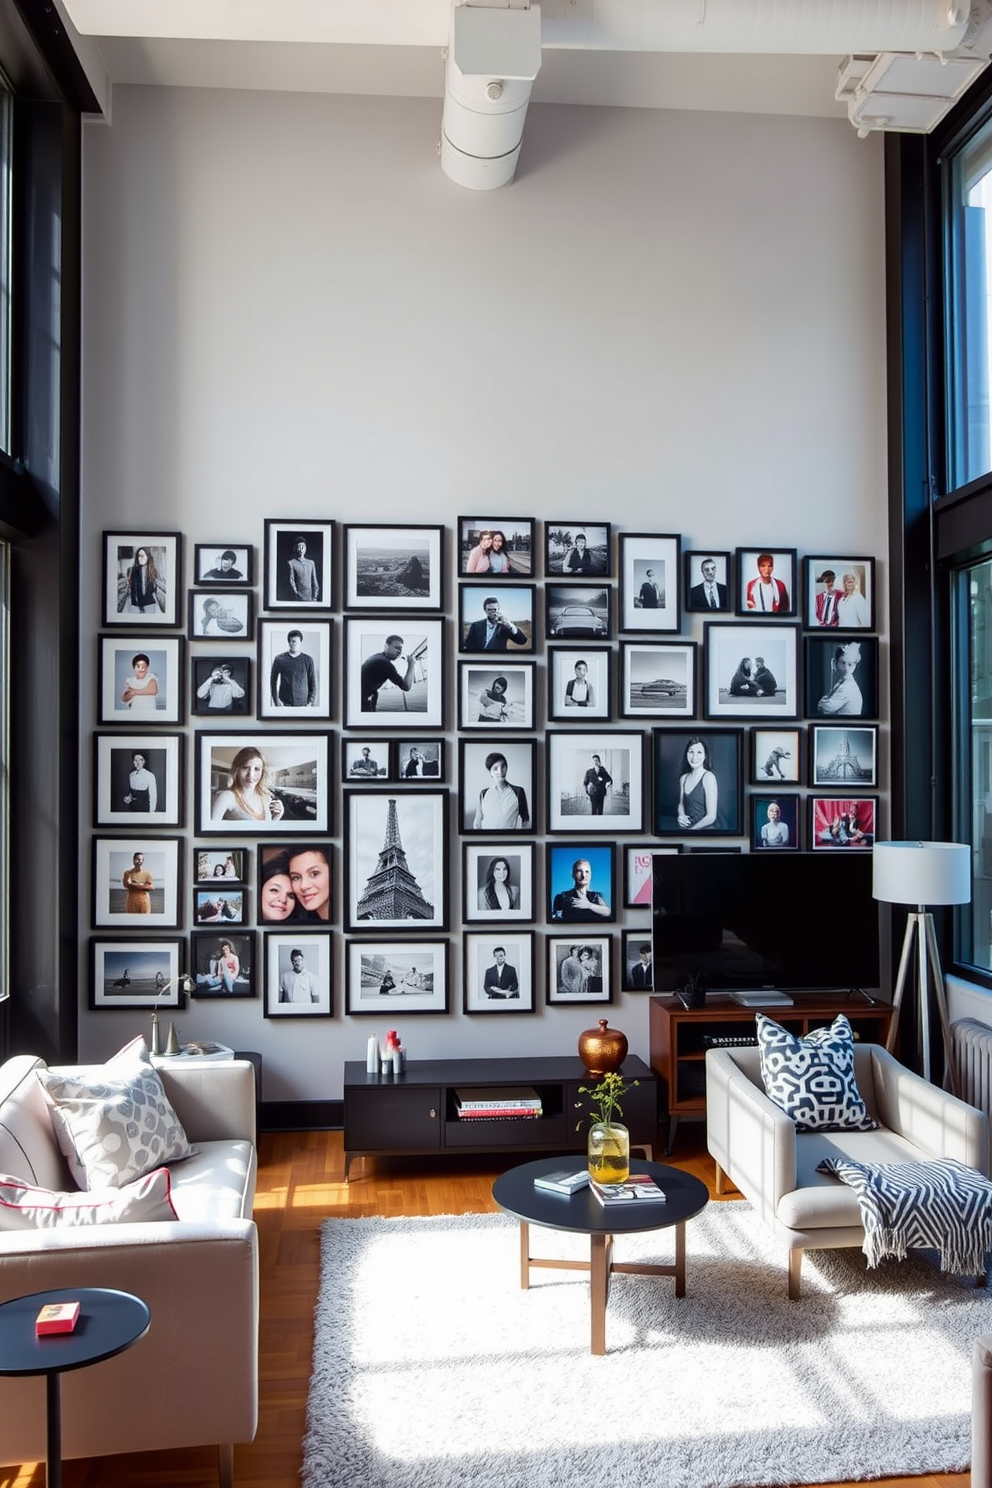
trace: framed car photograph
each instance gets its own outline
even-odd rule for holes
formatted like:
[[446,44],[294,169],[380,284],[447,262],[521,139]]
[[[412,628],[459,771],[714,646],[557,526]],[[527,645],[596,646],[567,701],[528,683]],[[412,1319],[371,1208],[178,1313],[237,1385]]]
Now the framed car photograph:
[[505,661],[498,663],[475,661],[459,661],[458,666],[458,726],[460,730],[502,731],[507,730],[528,730],[534,728],[534,661]]
[[398,928],[446,929],[447,923],[447,793],[422,791],[374,792],[351,789],[345,792],[344,846],[346,871],[345,920],[347,930]]
[[616,920],[616,847],[612,844],[549,844],[546,851],[547,885],[545,914],[549,922],[564,924],[599,924]]
[[187,633],[190,639],[220,638],[226,641],[252,641],[254,634],[254,594],[250,591],[217,591],[189,589],[188,594],[188,612]]
[[671,641],[663,642],[625,642],[620,645],[620,712],[622,717],[639,718],[694,717],[696,712],[696,644],[692,642]]
[[329,610],[333,608],[333,567],[335,522],[302,517],[292,520],[264,519],[264,568],[263,607],[268,610]]
[[534,897],[535,843],[509,840],[504,843],[463,843],[463,919],[467,922],[491,922],[500,924],[531,921],[535,918]]
[[551,720],[576,722],[591,719],[611,720],[612,716],[612,688],[611,681],[614,653],[610,647],[572,645],[548,647],[548,716]]
[[183,735],[137,731],[132,733],[94,734],[94,826],[123,826],[133,831],[150,827],[179,826],[183,820],[182,780]]
[[463,583],[459,588],[459,649],[464,653],[511,654],[534,651],[534,585],[471,586]]
[[813,851],[860,850],[872,850],[876,838],[878,802],[876,797],[857,797],[848,795],[839,797],[812,796],[809,803],[810,821],[810,846]]
[[795,617],[798,611],[796,548],[739,548],[735,549],[737,614],[755,619],[773,620]]
[[233,733],[198,732],[195,736],[196,759],[196,831],[202,835],[270,835],[274,833],[328,833],[331,829],[330,761],[331,735],[326,732],[263,733],[246,730]]
[[98,637],[98,720],[101,725],[121,724],[132,728],[152,724],[178,725],[185,721],[183,702],[184,658],[184,640],[180,637],[156,637],[153,645],[148,645],[148,637],[113,634]]
[[732,578],[731,555],[729,551],[700,550],[685,552],[685,610],[691,613],[726,613],[732,610]]
[[799,728],[756,727],[750,730],[750,784],[757,785],[797,784],[801,782],[803,749],[802,740],[803,730]]
[[550,583],[545,588],[546,631],[549,639],[562,641],[607,640],[612,639],[612,590],[609,585]]
[[789,719],[799,716],[798,657],[799,626],[794,623],[775,625],[763,623],[707,622],[704,627],[705,684],[704,713],[710,719],[763,718]]
[[184,967],[185,941],[179,938],[141,938],[122,939],[90,939],[90,977],[88,1006],[92,1010],[117,1009],[182,1009],[186,1004],[181,980]]
[[611,524],[557,523],[545,523],[545,570],[548,577],[562,576],[566,579],[600,578],[610,576],[612,572]]
[[389,740],[361,739],[348,736],[342,738],[342,780],[357,783],[370,782],[387,783],[393,778],[391,762],[393,747]]
[[179,598],[182,585],[182,535],[178,532],[152,534],[104,531],[102,535],[103,567],[103,625],[150,626],[177,628],[179,624]]
[[639,844],[634,846],[625,845],[621,848],[624,864],[624,906],[650,909],[652,905],[653,857],[658,854],[678,854],[681,850],[680,845]]
[[458,517],[458,558],[457,571],[460,576],[497,579],[528,578],[534,575],[535,524],[533,519],[497,517]]
[[613,999],[611,955],[613,937],[609,935],[573,935],[567,936],[549,936],[546,941],[548,957],[546,999],[548,1005],[583,1003],[610,1003]]
[[809,781],[812,787],[844,790],[874,788],[878,787],[878,728],[874,725],[817,724],[810,728],[810,748]]
[[195,716],[221,718],[232,716],[250,716],[252,709],[251,680],[251,662],[248,656],[219,655],[211,653],[207,655],[193,655],[191,662],[191,713]]
[[264,843],[258,845],[257,882],[257,919],[259,923],[326,927],[332,922],[333,850],[330,842],[305,839],[294,842]]
[[240,846],[209,847],[199,847],[194,850],[194,881],[198,884],[212,883],[216,880],[225,880],[229,883],[246,883],[248,879],[248,850]]
[[418,937],[414,940],[378,939],[349,940],[346,944],[346,1013],[351,1016],[369,1015],[388,1020],[409,1014],[446,1014],[449,1008],[447,940]]
[[411,785],[425,781],[436,784],[446,780],[446,742],[442,737],[430,738],[419,738],[414,741],[398,741],[395,747],[397,779]]
[[492,740],[478,742],[459,739],[459,828],[462,833],[491,832],[500,833],[535,830],[534,803],[536,744],[534,740],[501,740],[496,748]]
[[742,750],[744,730],[704,728],[693,730],[655,729],[653,737],[655,833],[660,836],[703,834],[710,836],[738,836],[743,834]]
[[750,817],[750,847],[752,851],[775,850],[795,851],[800,849],[800,796],[783,793],[764,793],[754,792],[749,797]]
[[260,620],[258,624],[258,687],[257,714],[260,719],[329,719],[332,712],[332,621],[306,617],[299,622]]
[[681,538],[677,535],[621,533],[619,537],[620,632],[676,632],[680,629],[681,603]]
[[248,919],[247,891],[243,885],[227,885],[219,883],[216,887],[195,887],[193,893],[193,917],[195,925],[244,925]]
[[414,728],[442,728],[444,724],[444,620],[404,616],[392,625],[379,617],[345,618],[344,623],[345,698],[344,705],[345,725],[354,728],[382,728],[405,731]]
[[92,923],[97,929],[106,927],[144,932],[156,928],[176,928],[180,923],[182,844],[181,839],[148,834],[123,838],[93,837],[92,842]]
[[806,714],[807,718],[850,719],[873,719],[879,716],[879,645],[877,637],[848,638],[807,635],[805,643],[805,660]]
[[640,832],[644,830],[643,734],[639,732],[622,733],[592,731],[584,733],[561,730],[547,735],[548,831],[574,833]]
[[196,998],[218,998],[247,999],[257,996],[257,982],[255,962],[256,932],[243,930],[229,931],[218,925],[217,930],[191,932],[191,958],[193,970],[194,990],[190,995]]
[[838,557],[829,555],[820,557],[807,556],[802,560],[805,599],[804,624],[811,630],[874,630],[875,602],[875,559],[867,557]]
[[332,937],[328,931],[268,931],[264,936],[263,987],[263,1013],[266,1018],[297,1017],[333,1017],[333,972]]
[[254,583],[253,570],[254,547],[242,544],[198,544],[194,545],[193,583],[198,586],[209,587],[215,585],[219,587],[241,584],[250,585]]
[[625,929],[621,933],[621,990],[628,992],[654,992],[653,946],[650,930]]
[[463,1011],[466,1015],[498,1013],[530,1013],[535,1010],[534,991],[533,936],[530,932],[515,930],[508,932],[467,932],[463,938]]
[[430,525],[346,525],[343,530],[345,609],[424,611],[440,611],[443,607],[443,549],[444,527]]

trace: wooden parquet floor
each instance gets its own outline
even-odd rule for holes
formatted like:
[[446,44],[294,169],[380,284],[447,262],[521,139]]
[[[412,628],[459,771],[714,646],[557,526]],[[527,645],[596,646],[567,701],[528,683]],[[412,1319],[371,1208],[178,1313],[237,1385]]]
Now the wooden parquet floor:
[[[289,1488],[298,1485],[312,1344],[312,1315],[319,1274],[319,1225],[326,1216],[357,1217],[371,1215],[408,1216],[492,1211],[491,1183],[502,1168],[519,1159],[453,1161],[446,1159],[366,1160],[353,1163],[351,1185],[343,1184],[342,1133],[335,1131],[263,1135],[260,1141],[260,1165],[255,1217],[259,1227],[261,1270],[260,1357],[260,1418],[255,1442],[235,1447],[235,1477],[238,1488]],[[64,1488],[217,1488],[215,1453],[205,1448],[66,1462],[63,1475]],[[671,1162],[696,1174],[713,1189],[713,1165],[704,1149],[701,1125],[683,1123]],[[969,1473],[876,1480],[883,1488],[969,1488]],[[0,1468],[0,1488],[44,1488],[44,1464],[26,1464],[18,1468]],[[132,1408],[154,1410],[154,1399],[144,1398]]]

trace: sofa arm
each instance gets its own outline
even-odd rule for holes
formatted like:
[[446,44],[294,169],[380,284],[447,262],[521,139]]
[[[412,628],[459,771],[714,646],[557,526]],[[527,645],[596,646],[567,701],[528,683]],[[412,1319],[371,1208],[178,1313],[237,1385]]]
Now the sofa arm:
[[707,1142],[709,1153],[769,1225],[774,1223],[780,1198],[795,1189],[797,1182],[796,1134],[794,1124],[737,1065],[730,1050],[709,1049],[705,1058]]
[[929,1157],[955,1159],[987,1176],[989,1171],[989,1122],[984,1113],[909,1070],[882,1047],[872,1045],[871,1050],[876,1110],[882,1124],[905,1138]]
[[239,1060],[225,1062],[215,1061],[178,1060],[172,1064],[157,1067],[165,1090],[191,1142],[222,1140],[247,1140],[256,1146],[256,1097],[254,1068],[249,1061]]

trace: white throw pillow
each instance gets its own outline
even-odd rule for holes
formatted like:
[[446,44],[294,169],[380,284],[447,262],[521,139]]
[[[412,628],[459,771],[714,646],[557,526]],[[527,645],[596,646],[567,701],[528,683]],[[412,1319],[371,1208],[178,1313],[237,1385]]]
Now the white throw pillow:
[[190,1156],[197,1150],[191,1146],[150,1059],[143,1038],[138,1037],[120,1051],[104,1065],[66,1072],[43,1070],[35,1071],[47,1098],[58,1144],[80,1189],[89,1190],[108,1187],[120,1188],[158,1166]]
[[86,1192],[60,1193],[30,1185],[16,1178],[0,1174],[0,1231],[10,1231],[174,1220],[178,1218],[171,1200],[171,1178],[167,1168],[161,1167],[122,1187]]

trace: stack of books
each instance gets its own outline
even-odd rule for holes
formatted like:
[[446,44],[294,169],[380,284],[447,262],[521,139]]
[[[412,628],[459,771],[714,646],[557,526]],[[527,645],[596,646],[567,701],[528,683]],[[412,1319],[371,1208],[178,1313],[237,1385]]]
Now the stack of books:
[[465,1120],[535,1119],[543,1115],[541,1098],[532,1087],[511,1087],[501,1086],[493,1088],[478,1087],[470,1090],[455,1090],[455,1101],[458,1119]]
[[537,1176],[534,1180],[535,1188],[557,1194],[570,1195],[588,1186],[590,1182],[588,1170],[561,1169]]
[[649,1174],[631,1174],[625,1182],[616,1184],[600,1184],[592,1181],[590,1186],[595,1197],[607,1208],[634,1203],[666,1202],[666,1196],[663,1190]]

